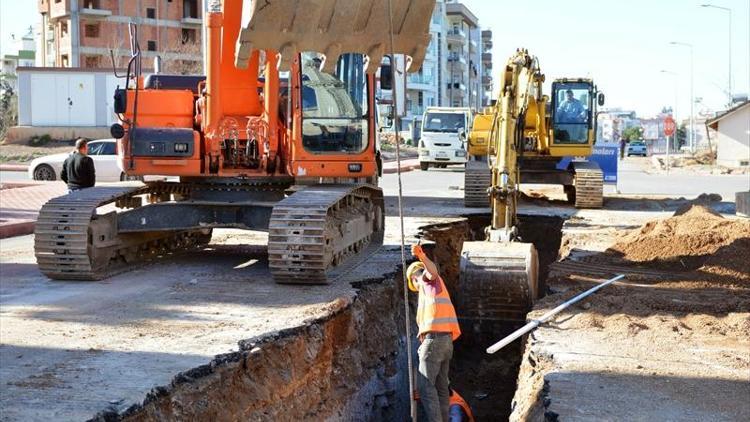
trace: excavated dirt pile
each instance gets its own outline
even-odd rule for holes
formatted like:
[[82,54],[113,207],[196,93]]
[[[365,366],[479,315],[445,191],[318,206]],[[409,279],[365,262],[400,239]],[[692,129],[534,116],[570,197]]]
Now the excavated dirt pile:
[[626,261],[649,267],[668,270],[687,271],[699,269],[712,274],[733,276],[742,279],[750,279],[750,221],[726,219],[709,208],[701,205],[691,205],[680,209],[670,218],[648,222],[639,229],[627,233],[618,240],[607,252]]

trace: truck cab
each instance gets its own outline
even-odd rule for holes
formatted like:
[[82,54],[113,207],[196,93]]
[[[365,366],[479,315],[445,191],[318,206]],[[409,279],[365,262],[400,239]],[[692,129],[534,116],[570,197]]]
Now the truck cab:
[[428,107],[423,116],[421,136],[419,143],[419,154],[420,166],[422,170],[427,170],[431,167],[439,167],[444,168],[451,164],[465,165],[467,158],[467,151],[466,147],[467,135],[471,128],[471,112],[470,108],[446,107]]

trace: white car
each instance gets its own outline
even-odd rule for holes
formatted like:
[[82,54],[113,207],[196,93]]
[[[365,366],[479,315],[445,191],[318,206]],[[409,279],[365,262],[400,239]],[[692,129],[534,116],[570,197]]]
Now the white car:
[[[114,182],[134,179],[128,178],[118,165],[116,151],[116,141],[113,139],[100,139],[88,142],[88,155],[93,159],[96,173],[96,182]],[[28,174],[31,179],[36,180],[59,180],[63,163],[70,153],[63,153],[45,156],[35,159],[31,162],[28,168]]]

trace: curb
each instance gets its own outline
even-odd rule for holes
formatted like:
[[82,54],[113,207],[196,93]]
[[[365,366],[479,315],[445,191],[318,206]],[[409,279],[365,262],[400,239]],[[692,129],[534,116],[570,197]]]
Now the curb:
[[25,235],[34,233],[35,221],[31,220],[23,220],[19,222],[2,225],[0,225],[0,239]]
[[28,169],[28,165],[21,165],[7,164],[4,164],[0,165],[0,171],[26,172]]
[[[415,164],[402,164],[401,168],[401,172],[407,172],[418,169],[420,168],[420,164],[418,162]],[[393,174],[398,172],[398,167],[393,167],[383,168],[382,173],[385,174]]]

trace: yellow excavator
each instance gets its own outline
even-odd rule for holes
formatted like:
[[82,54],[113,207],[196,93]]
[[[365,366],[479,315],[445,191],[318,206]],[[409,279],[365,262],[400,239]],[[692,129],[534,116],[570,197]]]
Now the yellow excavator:
[[[597,164],[582,158],[592,155],[595,132],[596,105],[603,105],[604,98],[590,79],[557,79],[552,84],[552,98],[543,94],[544,75],[540,69],[538,59],[524,50],[518,50],[507,62],[499,79],[499,92],[497,102],[476,116],[469,138],[469,153],[472,157],[466,168],[466,202],[491,207],[491,224],[485,229],[486,241],[465,242],[462,250],[460,284],[461,290],[483,292],[475,296],[478,302],[471,307],[474,318],[516,321],[523,320],[533,301],[539,296],[537,252],[532,244],[519,241],[517,210],[520,183],[561,183],[577,207],[602,207],[602,173]],[[557,168],[563,157],[577,157],[564,169]]]
[[[465,206],[470,207],[487,207],[492,201],[493,196],[488,194],[490,186],[498,186],[497,182],[492,182],[493,173],[508,172],[514,187],[517,182],[537,184],[562,184],[569,201],[579,208],[601,208],[603,203],[602,193],[603,175],[597,163],[585,159],[592,155],[596,132],[596,106],[604,104],[604,96],[597,89],[592,80],[581,78],[566,78],[553,81],[551,98],[543,94],[542,87],[545,77],[541,72],[538,60],[525,50],[518,50],[508,61],[499,82],[499,97],[496,103],[475,116],[467,147],[469,156],[465,174]],[[575,157],[567,166],[560,168],[561,161],[570,157]],[[514,213],[515,201],[509,205]],[[506,100],[510,102],[507,106],[501,103]]]

